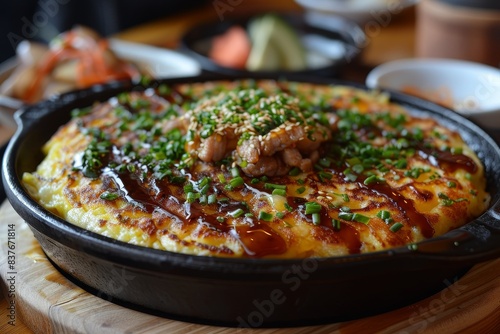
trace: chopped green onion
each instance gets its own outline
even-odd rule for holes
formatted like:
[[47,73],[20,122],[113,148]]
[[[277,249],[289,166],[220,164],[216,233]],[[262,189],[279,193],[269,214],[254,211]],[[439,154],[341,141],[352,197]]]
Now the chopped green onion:
[[320,214],[318,213],[313,213],[312,216],[312,221],[314,225],[319,225],[321,222]]
[[210,187],[210,186],[211,185],[207,184],[200,189],[200,193],[205,195],[205,193],[206,195],[208,191]]
[[200,198],[200,193],[188,192],[186,198],[187,202],[189,203],[193,203],[197,200],[196,199]]
[[338,229],[336,230],[340,230],[341,223],[340,220],[334,219],[332,219],[332,224],[333,228]]
[[295,167],[291,169],[289,173],[290,176],[296,176],[300,174],[301,172],[301,170],[297,167]]
[[190,192],[193,192],[194,191],[194,187],[192,183],[189,183],[187,184],[183,187],[185,195],[186,194]]
[[357,164],[353,166],[352,167],[352,171],[353,171],[358,174],[361,174],[364,170],[364,168],[362,164]]
[[100,198],[105,200],[110,201],[117,199],[119,196],[119,194],[114,192],[104,191],[100,196]]
[[305,214],[319,213],[320,212],[322,207],[319,203],[313,202],[309,202],[305,203]]
[[319,164],[324,167],[327,168],[331,166],[331,160],[327,158],[322,158],[319,160]]
[[272,195],[286,196],[286,190],[282,189],[275,189],[272,191]]
[[347,206],[343,206],[339,209],[343,212],[351,212],[351,208]]
[[234,178],[239,177],[237,176],[241,176],[240,175],[239,171],[237,167],[233,167],[232,169],[231,167],[231,173],[233,177]]
[[231,188],[236,188],[242,186],[244,183],[244,181],[242,177],[238,176],[230,180],[228,186],[229,184]]
[[347,220],[348,221],[352,221],[353,215],[353,213],[345,212],[339,212],[338,218],[339,217],[341,219]]
[[201,188],[202,188],[210,184],[211,179],[208,177],[203,177],[198,183],[198,187]]
[[177,176],[171,178],[170,182],[174,184],[181,184],[185,183],[186,179],[185,177]]
[[277,212],[276,214],[276,218],[277,216],[280,220],[281,219],[285,216],[285,213],[281,212]]
[[330,173],[322,171],[321,170],[318,174],[318,176],[323,183],[326,180],[324,179],[328,180],[332,179],[333,175]]
[[349,181],[353,182],[356,181],[357,177],[357,175],[352,173],[351,169],[348,168],[343,171],[343,173]]
[[403,169],[407,168],[407,160],[405,159],[399,159],[399,160],[395,162],[394,166],[399,169]]
[[258,218],[261,220],[268,221],[268,222],[273,220],[273,215],[270,213],[268,213],[264,211],[260,211],[259,214]]
[[384,182],[385,180],[376,176],[377,175],[372,175],[365,179],[363,183],[366,185],[368,185],[379,182]]
[[275,184],[269,183],[265,183],[265,186],[264,184],[265,189],[279,189],[286,190],[286,185]]
[[369,224],[368,223],[370,219],[370,218],[361,214],[355,213],[354,212],[352,219],[354,221],[365,224]]
[[239,208],[229,213],[230,216],[234,218],[236,218],[242,216],[244,213],[243,209]]
[[207,201],[208,204],[214,204],[218,201],[217,200],[216,194],[212,194],[208,196]]
[[403,224],[398,222],[396,223],[395,223],[389,228],[391,232],[396,232],[402,228],[403,226]]
[[389,211],[385,210],[382,210],[377,213],[377,217],[382,218],[380,219],[385,220],[391,217],[391,215]]
[[307,189],[304,187],[300,187],[296,189],[296,192],[299,194],[305,193],[303,192]]
[[222,182],[222,184],[226,183],[226,179],[225,176],[221,173],[220,172],[217,176],[221,184]]
[[207,204],[208,200],[207,196],[206,194],[202,194],[199,199],[200,204],[204,205]]

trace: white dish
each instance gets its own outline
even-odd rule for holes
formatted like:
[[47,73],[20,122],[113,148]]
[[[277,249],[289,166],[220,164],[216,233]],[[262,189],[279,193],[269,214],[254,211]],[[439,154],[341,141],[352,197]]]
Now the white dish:
[[[362,23],[373,19],[377,22],[382,19],[384,21],[392,15],[398,14],[400,12],[405,8],[415,4],[420,0],[295,0],[296,2],[307,10],[320,12],[327,14],[337,14],[353,20],[359,23]],[[328,18],[326,14],[324,19]]]
[[[136,63],[147,70],[155,79],[194,76],[201,74],[201,67],[195,60],[179,52],[167,49],[115,39],[109,39],[110,47],[119,58]],[[14,111],[22,107],[23,102],[6,95],[0,95],[0,125],[12,128],[16,126],[12,116]],[[2,84],[11,78],[19,64],[19,59],[14,57],[0,64],[0,84]]]
[[408,92],[408,88],[414,89],[425,94],[431,100],[430,94],[438,92],[449,93],[451,108],[474,121],[483,127],[500,129],[500,69],[477,63],[468,61],[449,59],[404,59],[389,62],[378,66],[369,73],[366,79],[366,85],[370,88],[382,88]]
[[110,39],[110,48],[116,53],[118,57],[146,65],[155,79],[164,78],[192,76],[199,75],[201,71],[200,65],[193,59],[179,52],[168,49],[114,39]]

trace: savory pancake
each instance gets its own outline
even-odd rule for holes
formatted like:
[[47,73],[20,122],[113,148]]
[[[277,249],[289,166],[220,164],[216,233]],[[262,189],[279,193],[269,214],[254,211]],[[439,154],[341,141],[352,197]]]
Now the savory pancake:
[[82,228],[128,243],[181,253],[212,256],[293,258],[336,256],[377,251],[410,244],[440,235],[465,224],[485,211],[489,203],[483,166],[474,152],[464,142],[458,133],[444,127],[434,119],[411,116],[401,105],[390,102],[389,95],[347,87],[264,80],[256,81],[230,81],[155,86],[144,91],[125,92],[105,102],[74,111],[71,121],[60,128],[44,146],[45,158],[34,173],[24,173],[23,183],[33,198],[53,213]]

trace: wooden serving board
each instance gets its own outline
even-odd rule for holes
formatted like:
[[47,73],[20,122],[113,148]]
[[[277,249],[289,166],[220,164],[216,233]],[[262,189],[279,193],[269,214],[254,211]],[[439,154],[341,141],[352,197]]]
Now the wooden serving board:
[[[213,334],[248,333],[252,334],[367,333],[456,333],[460,332],[473,333],[500,333],[500,259],[477,265],[458,281],[439,293],[415,304],[384,314],[348,322],[298,328],[238,329],[195,324],[158,317],[122,307],[88,293],[68,280],[57,271],[47,259],[26,223],[17,214],[7,201],[0,208],[0,271],[4,296],[0,304],[0,333],[104,333],[179,333],[204,333]],[[9,323],[14,316],[15,326]],[[14,298],[7,298],[10,293]]]

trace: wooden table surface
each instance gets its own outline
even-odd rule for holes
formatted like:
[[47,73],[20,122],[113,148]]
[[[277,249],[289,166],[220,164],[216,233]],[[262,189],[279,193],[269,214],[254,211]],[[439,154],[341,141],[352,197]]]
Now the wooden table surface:
[[[494,333],[500,331],[500,304],[498,296],[500,295],[499,264],[498,260],[478,265],[462,279],[471,289],[460,298],[454,299],[447,312],[451,312],[451,317],[447,318],[437,314],[424,313],[419,315],[424,320],[439,319],[423,332],[445,333],[460,330],[472,333],[480,333],[476,330],[483,329],[482,333]],[[340,78],[363,83],[366,75],[374,66],[393,59],[413,57],[414,51],[416,16],[414,8],[410,8],[397,15],[389,18],[389,24],[382,24],[374,19],[362,25],[367,35],[368,41],[358,62],[352,64],[340,73]],[[175,49],[181,36],[193,25],[208,21],[220,19],[212,1],[203,6],[188,11],[126,30],[113,37],[121,39]],[[330,326],[333,332],[334,327],[345,333],[357,333],[369,331],[398,332],[405,333],[405,327],[393,327],[395,323],[408,322],[412,311],[418,306],[432,310],[432,303],[439,297],[433,296],[421,303],[385,316],[348,323],[338,327]],[[292,0],[271,1],[267,0],[254,0],[252,1],[242,1],[224,14],[224,18],[243,16],[263,11],[297,11],[302,9]],[[7,299],[3,297],[0,301],[0,333],[32,333],[18,317],[15,327],[7,324],[9,312]],[[483,311],[482,306],[489,306],[488,314],[492,317],[487,327],[456,327],[454,320],[463,321],[469,316],[476,317]],[[10,135],[7,129],[0,127],[0,142]],[[489,277],[485,284],[477,284],[481,278]],[[489,291],[484,291],[484,285],[489,287]],[[200,328],[196,327],[197,332],[204,332]],[[478,326],[472,322],[469,326]],[[493,297],[493,302],[487,300]],[[178,333],[188,333],[184,330]],[[1,233],[5,233],[3,228]]]

